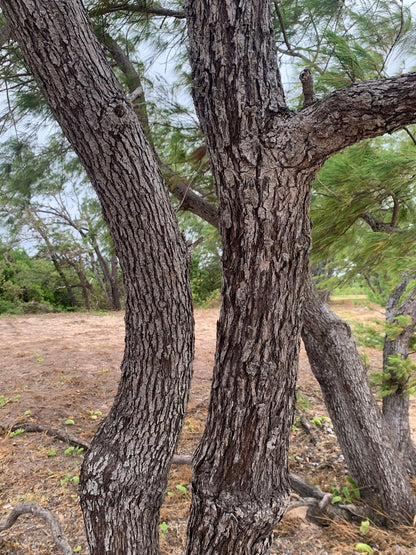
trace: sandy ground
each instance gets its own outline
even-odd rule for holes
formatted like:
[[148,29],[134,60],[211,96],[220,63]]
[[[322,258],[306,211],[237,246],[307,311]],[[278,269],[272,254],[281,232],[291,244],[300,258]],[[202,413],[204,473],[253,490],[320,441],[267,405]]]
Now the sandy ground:
[[[28,433],[13,436],[7,431],[17,422],[33,422],[56,428],[87,441],[93,436],[98,424],[110,408],[116,391],[124,344],[124,324],[121,312],[102,315],[79,313],[75,314],[53,314],[0,318],[0,426],[3,431],[0,437],[0,519],[5,517],[16,502],[35,500],[55,513],[71,545],[80,553],[88,553],[77,496],[77,479],[83,453],[68,449],[68,445],[44,434]],[[396,554],[416,554],[416,542],[409,528],[390,533],[373,529],[364,539],[357,526],[336,524],[323,529],[306,521],[303,509],[289,513],[278,528],[272,552],[291,554],[324,554],[353,553],[355,544],[360,541],[373,545],[375,553]],[[311,437],[299,427],[294,428],[290,457],[291,470],[327,490],[345,485],[346,469],[328,418],[322,426],[315,426]],[[196,310],[196,345],[195,372],[189,406],[179,447],[179,453],[192,454],[202,433],[208,403],[215,344],[216,323],[218,314],[216,309]],[[189,468],[172,466],[166,502],[161,512],[161,521],[167,524],[160,531],[162,554],[183,553],[187,514],[189,509],[191,472]],[[0,533],[0,554],[43,555],[57,553],[49,531],[42,521],[24,515],[12,529]],[[317,386],[308,365],[306,356],[303,351],[300,358],[299,387],[299,410],[308,420],[327,415]],[[343,317],[357,321],[374,319],[376,309],[351,305],[338,305],[337,310]],[[381,353],[369,348],[372,371],[380,367]],[[413,399],[411,405],[413,430],[416,440],[416,407]]]

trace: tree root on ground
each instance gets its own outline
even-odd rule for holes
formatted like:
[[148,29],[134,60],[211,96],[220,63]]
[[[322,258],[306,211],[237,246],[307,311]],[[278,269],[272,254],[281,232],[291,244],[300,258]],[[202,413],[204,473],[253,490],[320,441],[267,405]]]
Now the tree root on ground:
[[67,541],[63,536],[59,523],[55,516],[48,510],[40,506],[34,502],[26,502],[15,505],[7,518],[0,521],[0,532],[11,528],[20,515],[27,514],[29,513],[42,519],[43,519],[50,529],[52,534],[53,539],[57,547],[63,555],[73,555],[73,550]]
[[[367,511],[365,507],[358,507],[352,504],[343,505],[341,504],[332,504],[332,495],[311,484],[291,472],[289,476],[291,488],[295,493],[297,498],[289,504],[288,511],[292,510],[298,507],[307,506],[308,508],[306,515],[307,519],[321,526],[326,526],[335,521],[347,520],[348,521],[357,522],[368,519],[373,519],[374,513]],[[12,432],[22,428],[26,432],[37,432],[42,433],[76,447],[83,448],[86,452],[89,448],[90,444],[61,430],[34,423],[20,423],[8,427],[0,425],[0,431]],[[172,459],[172,464],[181,465],[192,466],[192,456],[188,455],[174,455]]]

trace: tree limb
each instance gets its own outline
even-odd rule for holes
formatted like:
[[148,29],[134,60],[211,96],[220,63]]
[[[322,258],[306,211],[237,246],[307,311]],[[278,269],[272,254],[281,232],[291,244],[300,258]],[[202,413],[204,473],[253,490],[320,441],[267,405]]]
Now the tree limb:
[[94,17],[116,12],[125,11],[131,13],[140,13],[157,16],[166,17],[173,17],[179,19],[185,19],[186,15],[184,11],[180,10],[172,10],[147,4],[144,0],[133,3],[107,4],[91,9],[89,12],[90,17]]
[[0,29],[0,48],[2,48],[8,41],[11,37],[11,27],[7,19]]
[[[310,167],[311,162],[321,163],[330,156],[338,151],[363,139],[372,138],[387,133],[392,133],[408,125],[416,122],[416,71],[393,78],[366,81],[337,90],[328,95],[323,99],[314,103],[296,115],[299,132],[305,134],[306,143],[304,155],[306,164]],[[290,122],[289,127],[293,133],[294,122]]]
[[317,100],[315,95],[313,81],[312,72],[308,69],[304,69],[300,74],[299,78],[301,82],[303,91],[304,101],[303,106],[304,108],[312,104]]
[[41,424],[31,423],[20,423],[10,426],[0,425],[0,430],[4,432],[12,432],[22,428],[26,432],[43,433],[49,436],[69,444],[75,447],[79,447],[88,450],[89,448],[89,443],[73,436],[63,431],[56,428],[52,428]]
[[192,190],[186,180],[176,174],[172,168],[161,159],[154,146],[151,135],[144,92],[141,83],[141,79],[134,65],[118,43],[107,33],[99,33],[98,38],[110,53],[120,69],[126,76],[130,95],[129,99],[132,103],[137,116],[158,160],[159,165],[167,183],[170,193],[174,195],[180,202],[180,209],[183,211],[189,211],[200,217],[215,227],[218,227],[218,215],[216,206],[201,197]]
[[380,220],[371,214],[367,212],[361,214],[361,219],[365,221],[370,227],[372,231],[389,233],[399,232],[401,229],[392,223],[386,223]]
[[54,515],[47,509],[40,507],[36,502],[26,502],[15,505],[8,517],[6,519],[0,520],[0,532],[11,528],[20,515],[29,513],[45,521],[45,522],[49,527],[51,531],[53,539],[59,551],[64,555],[73,555],[73,550],[63,535],[58,521]]

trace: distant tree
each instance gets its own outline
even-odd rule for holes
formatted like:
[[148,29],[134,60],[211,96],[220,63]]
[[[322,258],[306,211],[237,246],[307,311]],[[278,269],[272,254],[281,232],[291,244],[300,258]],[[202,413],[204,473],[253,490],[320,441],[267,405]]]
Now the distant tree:
[[[410,341],[413,336],[416,323],[415,272],[416,264],[414,220],[416,216],[415,193],[415,144],[407,135],[407,140],[398,139],[394,142],[384,140],[377,143],[365,143],[351,148],[329,160],[319,175],[316,185],[312,213],[315,222],[314,233],[314,260],[330,259],[333,275],[330,281],[347,283],[359,279],[370,289],[370,293],[376,301],[386,305],[386,334],[384,342],[383,370],[378,379],[383,399],[383,413],[392,431],[392,438],[398,447],[410,473],[416,474],[416,454],[411,440],[409,418],[409,395],[412,391],[412,363],[408,358]],[[335,212],[338,216],[336,220],[331,217]]]

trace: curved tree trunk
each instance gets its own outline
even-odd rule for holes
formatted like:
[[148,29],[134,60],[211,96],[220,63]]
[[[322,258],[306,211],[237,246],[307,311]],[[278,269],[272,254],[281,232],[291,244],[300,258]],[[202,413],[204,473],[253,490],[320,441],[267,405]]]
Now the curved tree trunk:
[[12,24],[12,32],[51,109],[84,165],[99,197],[123,272],[126,300],[126,338],[121,381],[113,407],[94,439],[82,467],[80,496],[91,554],[96,555],[138,553],[158,553],[158,525],[159,509],[164,497],[169,467],[181,427],[189,388],[193,350],[192,327],[192,307],[188,275],[188,249],[178,227],[165,184],[135,115],[96,41],[81,3],[77,0],[18,0],[0,2],[3,12]]
[[[390,364],[389,357],[394,356],[406,361],[409,353],[409,341],[414,332],[416,325],[416,287],[403,300],[403,296],[410,281],[410,277],[403,280],[389,297],[386,303],[386,321],[395,325],[399,328],[397,333],[386,334],[384,341],[383,354],[383,371],[390,374],[391,378],[385,381],[384,386],[395,391],[383,397],[383,414],[390,428],[392,438],[403,459],[403,463],[411,475],[416,476],[416,450],[412,441],[409,417],[409,402],[408,383],[410,375],[399,376],[389,369]],[[397,319],[400,315],[406,317],[410,320],[403,326],[397,325]]]
[[411,522],[416,510],[416,501],[409,483],[405,469],[400,460],[388,427],[377,405],[369,384],[365,368],[354,343],[349,326],[334,314],[320,299],[309,277],[303,313],[303,330],[302,335],[313,373],[318,381],[343,454],[350,473],[360,489],[362,497],[376,512],[382,510],[380,514],[399,522]]

